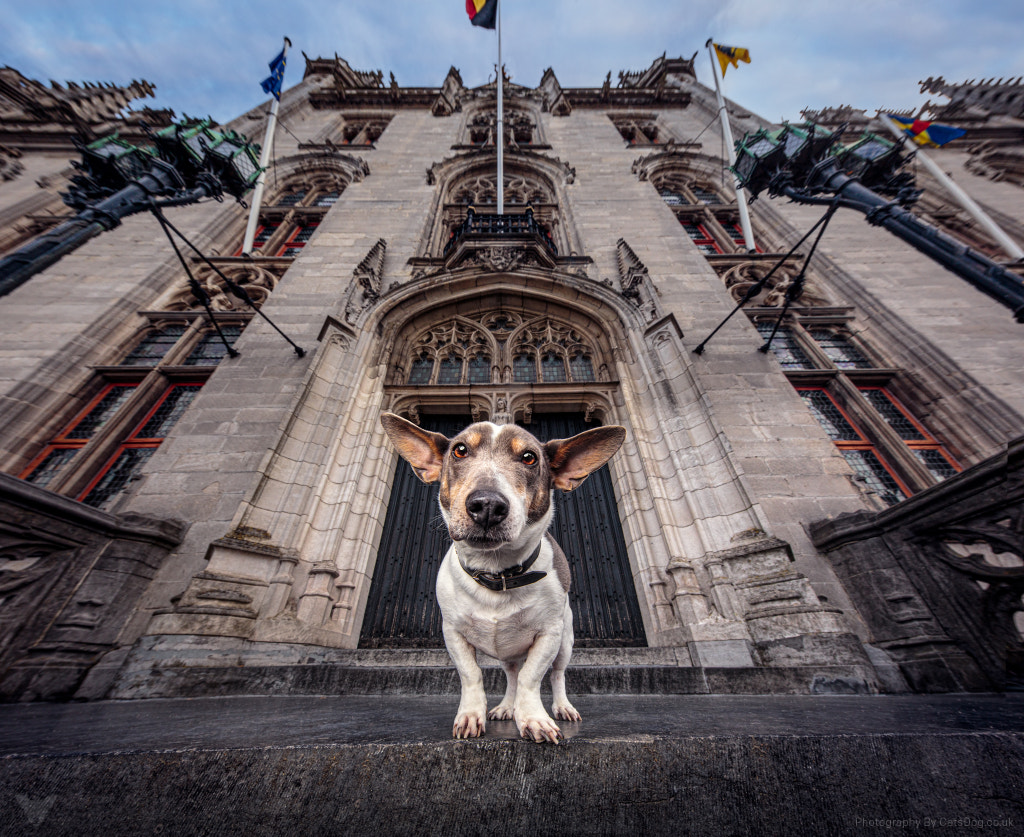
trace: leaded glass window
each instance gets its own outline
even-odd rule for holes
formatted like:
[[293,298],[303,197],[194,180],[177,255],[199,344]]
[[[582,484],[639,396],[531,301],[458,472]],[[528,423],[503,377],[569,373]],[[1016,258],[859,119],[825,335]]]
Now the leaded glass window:
[[541,360],[542,380],[547,383],[561,383],[567,380],[565,363],[562,357],[552,354],[545,354]]
[[[194,366],[210,366],[217,365],[227,354],[227,350],[223,341],[215,329],[204,334],[197,345],[185,360],[183,365]],[[221,325],[220,330],[229,345],[233,346],[241,333],[243,327],[236,325]]]
[[517,355],[513,361],[513,380],[517,383],[532,383],[537,381],[537,372],[535,363],[533,357],[526,355]]
[[134,434],[136,438],[152,439],[165,437],[197,395],[202,385],[196,384],[174,385],[142,427]]
[[427,356],[420,356],[413,361],[409,376],[408,383],[412,385],[421,385],[428,384],[433,370],[433,360]]
[[156,366],[171,349],[185,331],[185,325],[170,325],[149,333],[142,340],[125,358],[120,365],[129,366]]
[[868,359],[846,336],[829,329],[813,329],[808,332],[838,369],[850,369],[871,368],[872,364]]
[[95,433],[107,424],[134,391],[136,385],[111,385],[89,411],[67,431],[62,435],[64,439],[85,440],[92,438]]
[[461,383],[462,363],[462,359],[454,357],[447,357],[440,362],[438,380],[438,385],[456,385]]
[[340,190],[332,190],[318,196],[312,205],[320,207],[332,206],[337,202],[340,197]]
[[483,384],[490,383],[491,379],[491,361],[489,356],[479,355],[470,359],[468,369],[468,383],[473,384]]
[[882,389],[861,389],[861,393],[865,398],[878,412],[887,424],[905,441],[924,441],[929,439],[892,401]]
[[799,394],[818,421],[833,441],[862,441],[862,437],[828,395],[823,390],[800,390]]
[[877,456],[874,451],[866,449],[844,449],[840,452],[857,475],[864,479],[866,485],[876,492],[886,505],[893,505],[905,499],[906,495],[892,475]]
[[592,361],[590,357],[585,355],[574,355],[570,362],[570,368],[573,381],[580,382],[591,382],[595,381],[594,369]]
[[126,448],[120,451],[114,460],[96,483],[81,500],[84,504],[102,509],[108,507],[112,502],[142,470],[142,468],[155,451],[156,447],[142,447],[138,448]]
[[700,202],[706,205],[721,205],[724,203],[717,193],[697,186],[691,186],[691,190]]
[[299,204],[305,197],[307,193],[306,190],[301,190],[284,195],[278,202],[278,205],[285,206],[294,206]]
[[[771,345],[771,350],[778,360],[783,369],[809,369],[814,368],[814,364],[800,345],[792,330],[784,326],[780,326],[775,332]],[[767,340],[772,334],[775,327],[774,323],[760,322],[755,325],[761,336]]]
[[80,449],[78,446],[69,448],[52,448],[45,454],[43,459],[23,478],[29,482],[40,487],[46,487],[76,455]]
[[913,452],[916,458],[921,461],[933,476],[940,481],[944,480],[957,474],[958,472],[957,468],[953,466],[947,457],[939,449],[914,449]]

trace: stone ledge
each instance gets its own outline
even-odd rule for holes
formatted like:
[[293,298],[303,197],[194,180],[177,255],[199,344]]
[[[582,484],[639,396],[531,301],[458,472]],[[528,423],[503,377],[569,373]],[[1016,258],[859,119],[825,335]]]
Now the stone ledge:
[[1019,733],[967,733],[948,735],[753,735],[603,740],[571,739],[557,747],[511,740],[429,743],[339,745],[5,757],[0,762],[0,832],[107,837],[144,834],[539,834],[814,834],[955,833],[1014,833],[1024,821],[1024,737]]
[[[319,664],[311,665],[221,666],[168,667],[129,673],[121,677],[108,697],[118,700],[274,695],[278,696],[451,695],[459,694],[459,678],[452,666],[352,666]],[[874,692],[875,676],[869,666],[829,665],[781,667],[708,668],[661,665],[570,666],[566,673],[567,689],[570,695],[706,695],[710,694],[777,695],[865,695]],[[495,667],[483,667],[484,687],[490,695],[502,695],[505,683],[502,671]]]

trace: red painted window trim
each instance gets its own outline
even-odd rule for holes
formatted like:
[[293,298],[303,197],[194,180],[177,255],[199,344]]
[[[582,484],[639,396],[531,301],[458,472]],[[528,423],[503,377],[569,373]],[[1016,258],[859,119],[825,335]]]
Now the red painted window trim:
[[894,480],[906,497],[911,497],[915,492],[910,489],[894,470],[878,447],[869,441],[859,426],[843,408],[835,400],[825,387],[803,386],[794,387],[798,392],[811,391],[822,392],[845,419],[851,427],[860,437],[860,441],[846,440],[832,440],[834,445],[841,450],[859,450],[872,452],[885,469]]
[[27,479],[53,450],[82,449],[92,438],[74,439],[68,439],[67,434],[74,430],[96,407],[110,391],[116,388],[134,389],[139,385],[132,383],[111,383],[103,387],[100,391],[51,441],[29,464],[18,476],[22,479]]
[[162,443],[165,437],[140,437],[136,435],[149,421],[170,395],[173,390],[184,386],[197,387],[203,387],[203,381],[182,381],[171,384],[137,424],[134,429],[116,449],[104,465],[90,481],[76,499],[83,501],[113,466],[124,450],[129,449],[158,448]]

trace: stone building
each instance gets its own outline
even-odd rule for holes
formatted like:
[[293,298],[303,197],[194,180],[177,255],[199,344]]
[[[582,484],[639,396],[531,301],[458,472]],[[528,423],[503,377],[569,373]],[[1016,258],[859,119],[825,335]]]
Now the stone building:
[[[806,246],[789,255],[762,291],[695,353],[750,288],[787,254],[821,215],[821,209],[761,198],[751,208],[758,252],[745,250],[711,91],[696,80],[694,59],[666,59],[591,88],[563,88],[550,68],[534,87],[505,79],[505,215],[496,216],[495,82],[469,90],[454,67],[437,87],[405,87],[335,58],[306,59],[304,79],[286,93],[253,257],[240,254],[247,211],[231,201],[176,208],[167,214],[210,261],[190,265],[212,300],[213,318],[238,355],[231,358],[155,219],[141,214],[75,251],[0,300],[0,695],[15,700],[387,689],[450,687],[431,584],[444,547],[433,496],[397,459],[378,422],[386,409],[443,432],[477,419],[520,422],[553,439],[604,422],[626,426],[627,442],[608,467],[559,501],[555,528],[572,561],[578,642],[569,689],[824,693],[1009,689],[1020,685],[1024,536],[1024,369],[1021,328],[1010,311],[858,215],[839,213],[809,263]],[[12,251],[68,214],[57,195],[69,185],[72,134],[137,136],[138,113],[122,110],[149,87],[45,87],[0,70],[0,249]],[[951,116],[971,132],[933,156],[1021,243],[1023,124],[1018,113],[928,80],[961,107]],[[1002,263],[996,243],[919,171],[920,214]],[[226,127],[261,138],[269,108],[260,105]],[[872,117],[845,109],[809,115],[818,122],[871,127]],[[769,124],[730,102],[736,136]],[[778,322],[786,290],[806,266],[806,291]],[[243,306],[220,275],[245,288],[256,307]],[[167,124],[171,115],[146,112],[149,124]]]

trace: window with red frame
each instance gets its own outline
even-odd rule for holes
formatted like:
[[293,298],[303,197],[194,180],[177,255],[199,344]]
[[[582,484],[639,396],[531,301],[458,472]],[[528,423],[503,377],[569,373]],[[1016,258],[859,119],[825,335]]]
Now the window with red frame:
[[107,507],[141,471],[143,467],[199,392],[203,383],[182,383],[172,385],[137,427],[122,443],[104,467],[80,495],[78,499],[87,505],[102,509]]
[[681,219],[680,223],[701,252],[705,254],[722,254],[721,248],[705,227],[702,225]]
[[293,257],[298,255],[312,236],[319,225],[319,221],[300,224],[288,239],[278,254],[280,256],[289,257]]
[[[260,250],[277,231],[280,226],[280,222],[276,222],[260,225],[257,227],[253,242],[253,251]],[[242,255],[242,245],[238,249],[233,255],[237,257]]]
[[886,422],[907,445],[914,455],[929,471],[939,481],[949,478],[959,472],[960,468],[937,440],[929,434],[917,420],[891,395],[882,387],[861,387],[860,392]]
[[72,422],[58,434],[36,459],[20,474],[21,478],[40,487],[47,487],[77,454],[112,418],[133,393],[137,385],[133,384],[113,384],[106,386]]
[[897,477],[875,448],[826,391],[820,388],[797,388],[798,393],[854,471],[888,505],[893,505],[907,498],[911,493]]
[[[741,226],[734,223],[723,223],[722,225],[726,232],[737,247],[746,247],[746,241]],[[755,252],[759,253],[763,252],[762,248],[755,243]]]

